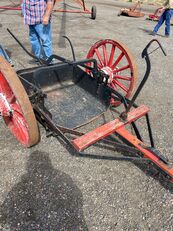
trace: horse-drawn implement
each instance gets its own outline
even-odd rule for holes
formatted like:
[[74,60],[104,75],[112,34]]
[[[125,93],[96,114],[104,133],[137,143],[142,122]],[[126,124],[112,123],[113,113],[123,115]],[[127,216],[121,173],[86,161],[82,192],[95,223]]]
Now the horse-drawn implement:
[[140,17],[144,17],[145,15],[145,14],[141,12],[140,1],[136,3],[133,7],[129,8],[121,8],[119,14],[118,12],[118,16],[122,15],[123,16],[134,17],[138,18]]
[[[84,155],[84,150],[93,145],[99,141],[110,142],[109,136],[113,134],[117,135],[125,140],[128,144],[120,144],[131,153],[132,147],[136,150],[136,157],[121,157],[128,160],[149,161],[155,165],[159,171],[171,181],[173,181],[173,167],[169,162],[155,147],[148,113],[149,109],[146,105],[138,106],[135,102],[137,97],[141,91],[149,75],[151,66],[148,51],[149,48],[152,43],[157,43],[163,52],[165,54],[159,42],[155,39],[149,42],[142,53],[142,58],[144,58],[147,66],[145,75],[131,99],[129,99],[136,82],[137,74],[137,70],[134,59],[126,46],[119,42],[108,39],[100,41],[93,45],[89,51],[86,59],[77,61],[72,47],[73,60],[69,60],[56,55],[51,56],[47,61],[42,60],[38,60],[40,66],[19,70],[16,72],[4,58],[0,57],[0,113],[6,124],[18,141],[28,148],[37,144],[40,139],[40,134],[38,122],[47,130],[47,136],[53,135],[61,137],[74,151],[81,155]],[[148,130],[150,145],[144,143],[143,139],[137,127],[136,122],[140,117],[145,117]],[[99,122],[108,110],[112,113],[114,119],[105,122],[96,126],[96,127],[86,131],[85,127],[92,122]],[[131,125],[134,129],[135,135],[128,131],[127,125]],[[23,46],[12,33],[13,36],[28,54],[32,56]],[[54,64],[51,64],[52,59],[58,61]],[[120,110],[117,116],[116,112],[118,107]],[[112,142],[116,148],[117,143]]]
[[[86,5],[85,0],[74,0],[75,4],[70,5],[68,4],[64,1],[62,3],[62,0],[55,0],[55,5],[53,11],[54,12],[60,12],[73,13],[86,14],[91,15],[91,19],[96,19],[96,6],[92,6],[90,11]],[[21,7],[23,0],[19,0],[21,1],[17,4],[10,4],[2,6],[0,6],[0,10],[10,10],[21,11],[22,9]],[[57,8],[58,3],[62,5],[63,6],[58,7]]]
[[148,19],[154,21],[158,21],[163,13],[165,9],[162,7],[158,7],[160,8],[157,8],[153,14],[149,14]]

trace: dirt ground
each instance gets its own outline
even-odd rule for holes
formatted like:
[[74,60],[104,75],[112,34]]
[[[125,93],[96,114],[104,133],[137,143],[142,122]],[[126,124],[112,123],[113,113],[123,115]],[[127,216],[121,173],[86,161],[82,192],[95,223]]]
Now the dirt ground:
[[[171,186],[161,175],[152,176],[155,172],[146,163],[142,164],[124,161],[107,160],[78,157],[72,154],[67,145],[55,137],[47,138],[44,129],[40,126],[41,138],[39,144],[29,149],[22,147],[9,132],[1,118],[0,119],[0,230],[7,231],[29,231],[33,230],[56,231],[60,230],[75,231],[79,230],[102,231],[135,231],[173,231],[173,191]],[[53,13],[53,48],[55,53],[71,60],[71,52],[68,44],[62,36],[66,35],[71,39],[78,60],[85,59],[89,49],[97,40],[109,38],[120,41],[128,46],[136,60],[138,68],[138,85],[145,72],[145,62],[141,57],[142,50],[153,37],[150,34],[156,22],[146,20],[147,15],[143,18],[129,18],[117,15],[119,11],[115,0],[94,0],[86,3],[89,10],[92,5],[96,5],[97,11],[97,20],[91,20],[88,14]],[[160,41],[167,54],[166,58],[159,49],[150,55],[152,66],[150,77],[143,90],[137,100],[138,105],[145,104],[149,106],[151,110],[150,115],[156,147],[173,162],[172,130],[173,106],[172,76],[173,70],[172,60],[173,46],[173,37],[164,38],[164,25],[156,37]],[[27,63],[30,59],[7,32],[6,28],[10,29],[29,50],[28,29],[24,25],[19,11],[2,11],[0,13],[0,43],[9,51],[16,70],[32,66]],[[99,149],[101,153],[120,155],[117,151]],[[72,1],[66,1],[65,8],[79,7]],[[1,0],[1,5],[11,4],[11,1]],[[147,134],[142,121],[139,125],[144,133]],[[90,148],[91,153],[95,153],[95,148]]]

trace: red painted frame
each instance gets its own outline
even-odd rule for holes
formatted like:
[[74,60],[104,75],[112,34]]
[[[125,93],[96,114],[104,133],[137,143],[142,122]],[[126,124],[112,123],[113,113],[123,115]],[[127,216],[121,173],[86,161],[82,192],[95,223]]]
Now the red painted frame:
[[115,132],[116,132],[116,130],[136,120],[142,116],[149,112],[149,108],[144,105],[141,106],[128,113],[128,115],[126,121],[121,121],[119,118],[109,122],[83,135],[78,138],[73,140],[72,143],[77,151],[81,151],[85,149],[98,141],[110,135]]
[[103,125],[73,140],[72,139],[72,144],[74,147],[78,152],[82,151],[98,141],[114,133],[118,134],[126,140],[136,148],[143,154],[143,158],[147,158],[151,161],[168,176],[169,180],[173,183],[173,167],[171,164],[167,164],[165,163],[151,151],[147,148],[148,146],[143,142],[130,133],[125,127],[126,125],[131,123],[135,121],[149,112],[149,108],[147,106],[143,105],[136,108],[134,109],[127,114],[127,119],[124,121],[119,118],[118,118]]

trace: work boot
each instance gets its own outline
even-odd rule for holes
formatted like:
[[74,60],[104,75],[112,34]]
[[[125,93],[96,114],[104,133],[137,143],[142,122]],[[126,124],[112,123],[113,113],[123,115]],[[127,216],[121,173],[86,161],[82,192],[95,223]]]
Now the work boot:
[[156,34],[156,32],[152,31],[151,34],[153,36],[157,35]]
[[168,34],[166,34],[165,37],[168,38],[171,36]]

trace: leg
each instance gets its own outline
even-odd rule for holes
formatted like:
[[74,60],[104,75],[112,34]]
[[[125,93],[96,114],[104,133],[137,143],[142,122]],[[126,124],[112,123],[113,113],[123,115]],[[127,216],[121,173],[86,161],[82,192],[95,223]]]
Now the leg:
[[41,51],[41,47],[39,37],[35,28],[37,26],[35,25],[29,25],[29,37],[32,48],[32,51],[37,58],[40,58]]
[[52,44],[51,29],[51,24],[49,23],[48,25],[44,25],[40,24],[37,25],[36,30],[38,34],[41,41],[42,47],[44,54],[45,58],[48,59],[52,54]]
[[166,13],[165,28],[165,36],[169,36],[170,34],[170,24],[172,23],[170,23],[173,12],[173,10],[167,10]]
[[159,29],[165,20],[165,11],[161,16],[157,24],[154,28],[153,32],[156,34]]

